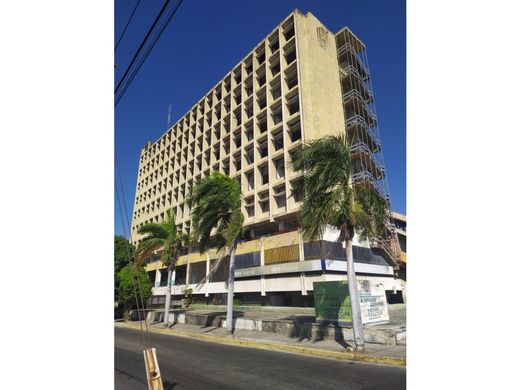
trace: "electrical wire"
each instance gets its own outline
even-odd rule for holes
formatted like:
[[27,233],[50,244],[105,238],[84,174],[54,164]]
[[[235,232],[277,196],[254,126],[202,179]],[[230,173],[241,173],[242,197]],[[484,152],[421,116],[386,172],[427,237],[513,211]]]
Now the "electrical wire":
[[[126,218],[126,227],[122,216],[123,227],[125,234],[126,239],[126,231],[130,232],[129,233],[129,240],[130,244],[133,244],[131,233],[131,226],[129,221],[128,210],[126,206],[125,194],[121,175],[117,158],[117,153],[115,151],[115,160],[116,174],[117,172],[116,179],[117,184],[117,177],[119,177],[119,181],[121,193],[125,210],[124,214]],[[143,310],[145,306],[143,301],[141,288],[138,277],[137,280],[137,284],[139,292],[139,297],[141,302],[141,306]],[[146,332],[148,335],[148,328],[147,323],[145,318],[144,324],[145,323]],[[121,213],[121,206],[119,200],[119,195],[118,197],[118,203]],[[138,309],[138,313],[140,313],[139,308]],[[139,315],[139,319],[141,319],[140,314]],[[130,259],[130,253],[129,255],[129,261]],[[136,297],[137,300],[137,294]]]
[[141,0],[138,0],[127,22],[117,42],[115,46],[114,53],[116,52],[117,48],[123,37],[134,15],[134,14],[137,9],[139,5]]
[[[117,186],[117,179],[115,176],[115,189],[121,220],[123,227],[123,236],[127,241],[126,234],[126,227],[125,222],[122,211],[121,203]],[[137,291],[135,285],[135,279],[132,274],[132,284],[134,292],[134,295],[138,312],[139,314],[141,309],[139,302]],[[140,324],[143,347],[146,351],[147,347],[147,331],[146,334],[143,328],[142,321],[139,321]],[[131,262],[131,255],[128,245],[126,249],[127,253],[128,261]],[[139,315],[139,319],[141,319],[140,314]],[[133,272],[133,269],[130,271]],[[139,280],[138,283],[139,285]]]
[[[149,54],[157,42],[182,3],[184,0],[178,0],[172,7],[168,15],[163,20],[162,25],[159,25],[157,34],[151,38],[150,44],[149,39],[155,31],[155,28],[161,20],[171,0],[166,0],[166,1],[159,14],[150,28],[143,41],[139,47],[133,58],[117,85],[114,93],[115,97],[115,101],[114,105],[117,106],[117,105],[139,71],[141,67],[148,57]],[[140,54],[144,52],[142,56]]]

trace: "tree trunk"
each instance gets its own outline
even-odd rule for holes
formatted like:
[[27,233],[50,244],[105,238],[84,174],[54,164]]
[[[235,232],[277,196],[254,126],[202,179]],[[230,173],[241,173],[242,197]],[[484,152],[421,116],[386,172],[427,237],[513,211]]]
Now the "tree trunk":
[[354,268],[354,264],[352,246],[352,240],[348,238],[345,241],[347,264],[348,285],[351,304],[354,339],[357,351],[363,352],[365,347],[363,327],[361,313],[359,295],[357,282]]
[[229,270],[228,283],[227,306],[227,315],[226,319],[227,331],[228,333],[232,333],[233,327],[233,311],[234,289],[234,264],[235,256],[236,244],[233,244],[230,251],[230,259]]
[[130,309],[129,305],[125,304],[124,303],[123,314],[123,318],[124,322],[128,322],[130,317]]
[[164,321],[164,326],[168,326],[169,314],[170,305],[171,299],[171,283],[173,267],[169,265],[168,269],[167,278],[168,278],[167,283],[167,288],[165,300]]

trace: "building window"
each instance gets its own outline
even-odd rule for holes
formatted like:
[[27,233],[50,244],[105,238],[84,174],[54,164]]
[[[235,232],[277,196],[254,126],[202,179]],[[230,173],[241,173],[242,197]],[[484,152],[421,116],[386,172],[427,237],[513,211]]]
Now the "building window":
[[241,98],[242,100],[240,89],[241,88],[237,88],[236,92],[235,90],[235,94],[234,96],[235,102],[237,105],[241,104]]
[[277,206],[277,207],[281,208],[286,206],[286,196],[285,185],[283,185],[278,187],[274,188],[273,193],[274,191],[274,196]]
[[276,76],[280,71],[280,64],[278,61],[277,63],[273,65],[270,67],[272,75],[272,76]]
[[268,153],[268,144],[267,139],[265,139],[261,141],[260,140],[258,148],[259,152],[261,158],[267,157]]
[[265,115],[260,119],[259,118],[258,126],[260,133],[263,133],[267,131],[267,119]]
[[298,95],[296,95],[288,101],[287,105],[289,113],[289,115],[292,115],[299,111],[299,100]]
[[283,34],[286,41],[289,41],[294,35],[295,34],[294,27],[293,23],[291,21],[291,23],[283,28]]
[[234,76],[235,82],[236,84],[240,84],[242,80],[241,73],[241,69],[239,68],[234,71]]
[[262,213],[263,213],[269,212],[269,195],[268,191],[265,192],[259,195],[259,203]]
[[259,171],[261,178],[261,185],[263,185],[268,184],[269,180],[268,167],[267,165],[262,165],[264,166],[259,167]]
[[277,99],[281,96],[281,86],[279,81],[271,87],[271,93],[273,100],[273,101]]
[[300,121],[298,120],[290,124],[289,125],[289,133],[291,140],[291,142],[294,142],[301,139],[301,130]]
[[236,154],[234,160],[235,169],[237,172],[241,170],[241,156],[240,154]]
[[265,94],[263,94],[257,98],[257,101],[259,110],[261,110],[265,108],[266,106],[266,98]]
[[248,165],[252,164],[254,161],[254,151],[252,146],[251,146],[246,149],[246,151],[245,158]]
[[262,51],[257,54],[257,60],[259,65],[261,65],[265,60],[265,51],[262,50]]
[[273,124],[275,125],[275,126],[281,122],[282,122],[282,107],[280,106],[275,109],[274,110],[271,115],[272,115]]
[[266,76],[264,71],[260,72],[257,77],[258,86],[261,87],[265,84],[266,80]]
[[250,119],[253,115],[253,105],[251,101],[246,107],[245,112],[246,110],[247,119]]
[[297,70],[295,69],[286,76],[286,80],[287,86],[289,90],[296,86],[298,83],[298,81]]
[[252,73],[253,69],[253,67],[252,60],[249,60],[247,64],[246,62],[245,68],[246,74],[249,75]]
[[251,141],[253,139],[254,135],[253,126],[252,122],[246,126],[246,135],[247,141]]
[[254,198],[252,195],[252,197],[245,199],[245,206],[246,212],[248,217],[253,217],[254,215]]
[[241,125],[241,111],[242,110],[239,109],[235,110],[234,115],[235,123],[236,123],[235,127],[237,127]]
[[248,188],[249,191],[254,190],[254,174],[252,171],[245,174],[246,177]]
[[289,65],[296,60],[296,50],[294,46],[287,50],[287,51],[285,54],[286,61],[287,65]]
[[279,41],[277,37],[274,41],[270,42],[270,48],[272,53],[274,53],[278,50],[280,46],[279,45]]
[[274,163],[276,171],[276,177],[277,179],[284,178],[285,176],[285,169],[284,158],[282,157],[274,161]]

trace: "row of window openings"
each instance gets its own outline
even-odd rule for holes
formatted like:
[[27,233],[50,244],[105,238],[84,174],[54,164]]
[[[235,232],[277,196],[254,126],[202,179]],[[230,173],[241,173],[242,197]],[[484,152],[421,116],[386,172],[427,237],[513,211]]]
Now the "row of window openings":
[[[176,172],[175,177],[178,182],[180,173],[182,180],[191,175],[196,171],[202,170],[202,157],[200,156],[194,161],[192,161],[179,171]],[[292,143],[301,139],[301,131],[300,122],[298,121],[290,125],[288,133]],[[275,151],[281,150],[284,146],[283,135],[283,131],[279,131],[273,135],[272,143]],[[268,155],[268,145],[267,140],[259,142],[258,150],[261,159]],[[246,149],[245,158],[248,166],[254,162],[254,150],[252,146]],[[216,160],[219,160],[221,156],[220,151],[220,143],[213,148],[213,154]],[[204,159],[207,167],[211,164],[211,155],[209,150],[204,153]],[[245,134],[248,141],[252,140],[254,136],[252,127],[248,127]],[[147,177],[138,184],[138,189],[148,184],[153,182],[151,178]],[[162,176],[163,170],[163,166],[161,169],[154,171],[152,178],[155,179]],[[223,144],[224,154],[228,155],[230,151],[230,145],[228,141]],[[241,147],[241,135],[239,134],[234,139],[236,147]],[[235,167],[238,172],[241,168],[240,158],[235,157]],[[266,128],[266,124],[259,126],[261,133],[265,133]],[[178,165],[184,161],[177,161]],[[168,172],[167,165],[164,172]],[[173,163],[170,163],[172,170],[173,168]],[[195,151],[192,148],[192,153]]]
[[[166,179],[153,188],[138,197],[138,202],[142,202],[149,198],[154,198],[156,194],[161,192],[163,190],[167,190],[167,184],[173,185],[173,174],[167,179]],[[285,177],[285,170],[284,161],[283,157],[273,161],[277,179]],[[267,165],[264,165],[258,168],[261,180],[261,185],[267,184],[269,181],[269,174]],[[248,190],[254,190],[254,179],[253,172],[248,172],[246,175],[246,180],[248,184]],[[252,149],[246,152],[245,156],[246,160],[249,164],[253,162],[254,159]],[[267,142],[265,142],[260,145],[259,150],[262,156],[267,156]],[[180,174],[183,181],[186,175],[192,175],[194,165],[190,164],[190,173],[185,169],[185,174],[181,173]],[[164,206],[166,199],[170,205],[172,200],[170,195],[164,195],[161,199]],[[223,170],[226,175],[229,175],[229,163],[223,165]],[[180,199],[184,197],[184,188],[180,188],[177,199]],[[179,171],[175,175],[177,180],[179,179]],[[284,141],[275,140],[275,143]],[[159,200],[157,200],[157,205],[159,208]]]
[[[286,77],[287,86],[289,90],[296,86],[298,82],[296,69],[288,75]],[[281,95],[280,83],[278,81],[271,89],[271,93],[274,100],[278,99]],[[242,103],[242,94],[240,89],[236,89],[233,99],[238,106]],[[256,78],[260,88],[264,86],[266,81],[265,73],[262,73]],[[265,93],[264,95],[258,98],[257,102],[260,110],[266,107]],[[247,97],[250,97],[253,93],[253,86],[251,81],[245,87]],[[274,77],[280,72],[280,65],[279,63],[270,68]],[[224,101],[225,115],[227,115],[230,111],[230,106],[229,99]],[[219,105],[215,110],[216,120],[220,120],[222,111]],[[212,124],[212,116],[209,112],[206,116],[206,122],[210,127]],[[249,116],[252,116],[252,105],[245,110]],[[200,121],[199,119],[199,127],[202,127]],[[237,115],[235,111],[235,116]]]
[[[290,116],[299,111],[299,101],[297,96],[295,96],[287,103],[288,111]],[[280,107],[276,108],[271,115],[273,125],[275,126],[282,122],[282,108]],[[258,129],[261,135],[268,130],[267,118],[264,116],[258,123]],[[254,138],[253,123],[247,126],[245,134],[246,134],[247,142]],[[241,135],[239,134],[234,137],[234,141],[237,148],[241,146]],[[198,139],[197,144],[199,151],[202,151],[203,147],[202,137]],[[214,148],[217,160],[220,158],[219,149],[220,147],[218,143]],[[211,133],[206,134],[206,145],[209,146],[211,141]],[[229,154],[229,142],[223,144],[225,153]],[[193,142],[190,146],[190,151],[192,155],[195,155],[195,145]],[[216,130],[214,133],[215,139],[219,140],[221,135],[220,131]],[[178,152],[176,159],[178,163],[181,163],[181,152]],[[186,154],[187,150],[186,146],[184,154]],[[241,119],[239,115],[237,119]]]
[[[286,53],[284,53],[285,58],[288,65],[293,62],[296,58],[296,50],[294,45],[287,49]],[[253,62],[251,57],[246,60],[244,68],[245,69],[246,77],[252,74],[253,70]],[[256,53],[256,59],[259,66],[263,65],[266,59],[265,51],[263,50]],[[234,70],[233,74],[234,80],[236,84],[240,84],[242,80],[242,76],[240,68]],[[280,47],[278,39],[270,44],[271,55],[273,55],[277,52]],[[225,92],[228,94],[231,86],[228,79],[224,84]],[[217,99],[220,99],[221,94],[217,94]],[[275,74],[279,72],[279,68],[278,70]]]
[[[169,150],[167,151],[163,151],[161,155],[156,157],[152,162],[149,162],[146,168],[154,167],[154,163],[158,163],[169,157]],[[288,103],[289,116],[298,110],[298,100],[293,98]],[[281,91],[280,84],[278,83],[271,88],[271,92],[273,100],[278,99],[281,95]],[[272,114],[273,123],[276,125],[282,121],[281,106]],[[257,98],[258,109],[261,110],[265,108],[267,104],[266,96],[263,94]],[[236,110],[233,117],[236,127],[242,125],[242,116],[240,110]],[[289,80],[288,78],[288,88],[291,89],[297,84],[297,76],[295,71]],[[248,121],[253,115],[253,110],[252,103],[246,107],[246,114]],[[230,131],[230,122],[228,118],[224,122],[224,130],[226,133]],[[263,121],[259,125],[261,133],[267,131],[267,123]],[[187,135],[181,139],[181,149],[183,145],[182,141],[187,144]],[[220,131],[215,132],[216,139],[220,139]],[[206,137],[207,144],[210,144],[210,133]],[[212,121],[208,118],[208,125],[211,126]],[[192,128],[192,136],[195,137],[195,132]],[[201,147],[201,141],[199,141],[199,147]],[[192,153],[194,152],[194,148],[192,145]]]
[[[286,195],[285,186],[281,186],[273,189],[273,196],[277,209],[285,208],[287,200]],[[270,211],[269,198],[269,192],[267,191],[259,195],[258,205],[260,206],[261,213],[267,213]],[[254,196],[249,198],[245,199],[245,208],[248,218],[254,217],[255,213],[254,206]],[[166,217],[166,213],[162,213],[157,215],[138,225],[134,226],[134,230],[138,230],[142,226],[146,224],[163,221]],[[177,213],[178,219],[182,219],[185,214],[190,213],[182,208]],[[134,214],[134,218],[138,218],[143,213],[148,212],[148,208],[144,208]],[[183,228],[180,224],[178,228]],[[191,228],[187,225],[187,229]]]
[[[298,79],[296,70],[295,70],[286,77],[287,88],[290,90],[298,84]],[[279,81],[271,86],[270,90],[273,101],[276,101],[281,95],[281,86]],[[265,93],[261,93],[256,100],[258,111],[263,109],[267,106],[267,101]],[[235,126],[239,126],[241,123],[241,110],[239,108],[233,112],[233,117],[235,121]],[[253,104],[249,102],[246,106],[245,111],[248,120],[253,116]],[[242,104],[242,95],[238,91],[234,98],[237,105]],[[253,92],[252,87],[246,88],[247,97],[251,96]],[[218,110],[216,112],[216,119],[217,121],[221,119],[220,115],[222,111]],[[212,124],[211,116],[207,118],[207,123],[210,127]],[[225,124],[225,130],[229,132],[229,122]]]
[[[282,158],[275,160],[274,163],[276,179],[280,179],[285,177],[285,169],[283,156]],[[267,165],[264,165],[260,167],[259,166],[258,170],[260,177],[260,185],[264,185],[269,183],[269,170]],[[254,190],[255,186],[254,179],[254,171],[249,172],[245,173],[246,183],[247,183],[247,187],[249,191]]]
[[[289,48],[284,55],[287,66],[293,63],[297,58],[295,45]],[[266,83],[265,71],[260,68],[257,72],[257,82],[260,87]],[[279,74],[281,69],[279,60],[269,66],[271,73],[273,77]],[[236,69],[233,76],[236,84],[241,84],[242,80],[242,76],[240,69]],[[248,63],[245,65],[246,77],[248,77],[252,74],[253,68],[252,61],[248,59]],[[260,67],[265,63],[265,52],[262,52],[256,56]],[[229,94],[231,90],[231,83],[229,77],[224,83],[225,94]],[[221,100],[222,96],[219,86],[214,92],[217,102]],[[253,88],[252,83],[248,83],[246,86],[246,91],[249,97],[251,95]],[[198,106],[199,114],[204,116],[204,104],[202,101]],[[207,99],[208,108],[212,106],[213,102],[211,95],[209,95]],[[272,53],[274,54],[278,50],[279,45],[275,45],[276,50]],[[193,119],[196,116],[193,110],[192,115]]]
[[[273,195],[277,208],[286,208],[286,196],[285,185],[273,188]],[[269,191],[258,194],[258,204],[260,208],[262,214],[270,212],[269,197]],[[255,217],[254,197],[250,197],[245,199],[245,208],[248,218]]]
[[[170,206],[174,203],[177,197],[172,198],[171,194],[167,195],[164,195],[160,198],[143,207],[134,213],[134,217],[139,217],[155,210],[161,207]],[[282,207],[286,205],[285,189],[285,185],[284,185],[273,188],[273,195],[278,207]],[[268,211],[269,204],[268,191],[259,194],[259,203],[263,212]],[[285,175],[285,170],[282,159],[275,161],[277,178],[283,178]],[[269,182],[267,165],[259,168],[262,184],[266,184]],[[245,174],[249,190],[254,189],[254,184],[253,171]],[[166,217],[166,213],[162,213],[150,219],[148,223],[154,220],[158,222]],[[180,219],[187,211],[184,210],[184,204],[180,204],[177,215]],[[246,210],[252,207],[253,199],[252,197],[245,200],[245,206]],[[184,190],[181,190],[178,198],[183,202]]]
[[[287,66],[296,60],[296,51],[295,46],[290,47],[284,55],[285,55]],[[294,25],[292,25],[282,32],[287,42],[289,40],[294,36]],[[280,47],[278,37],[269,43],[272,54],[276,53]],[[277,75],[280,71],[280,63],[278,62],[269,67],[273,76]],[[260,51],[257,55],[257,60],[260,65],[264,63],[265,59],[265,51]],[[245,69],[248,76],[252,73],[252,61],[246,64]],[[164,145],[169,143],[168,134],[166,137],[161,139],[158,147],[164,146]],[[231,87],[229,79],[223,84],[227,94],[230,92]],[[262,86],[265,82],[265,73],[257,78],[258,83]],[[241,84],[241,74],[235,74],[235,81],[237,84]],[[216,89],[215,96],[219,101],[222,96],[220,90]],[[203,116],[204,113],[204,106],[202,101],[198,108]],[[211,107],[213,102],[210,94],[207,100],[208,105]],[[193,109],[190,113],[192,117],[193,121],[196,116],[196,109]],[[152,150],[150,150],[151,154],[156,154],[156,145],[154,145]],[[249,94],[252,93],[252,85],[249,89],[246,86],[246,90]],[[229,105],[227,105],[227,110],[229,113]]]

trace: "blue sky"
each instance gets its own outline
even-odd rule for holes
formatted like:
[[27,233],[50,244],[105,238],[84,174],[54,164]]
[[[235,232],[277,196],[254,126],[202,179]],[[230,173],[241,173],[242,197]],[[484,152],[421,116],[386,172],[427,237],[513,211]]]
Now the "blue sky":
[[[228,0],[222,1],[200,0],[185,0],[179,9],[117,107],[115,113],[115,141],[129,214],[132,214],[140,150],[148,140],[157,140],[167,129],[168,106],[172,105],[172,124],[184,114],[260,41],[292,11],[296,8],[305,13],[310,11],[326,26],[334,32],[346,25],[366,44],[376,104],[392,207],[396,211],[406,213],[406,47],[406,23],[405,0],[280,1],[270,0]],[[162,5],[163,0],[142,1],[116,53],[115,60],[116,64],[115,81],[119,81],[121,76]],[[115,0],[115,40],[119,36],[135,4],[132,0]],[[115,207],[115,233],[122,234],[123,230],[116,202]]]

